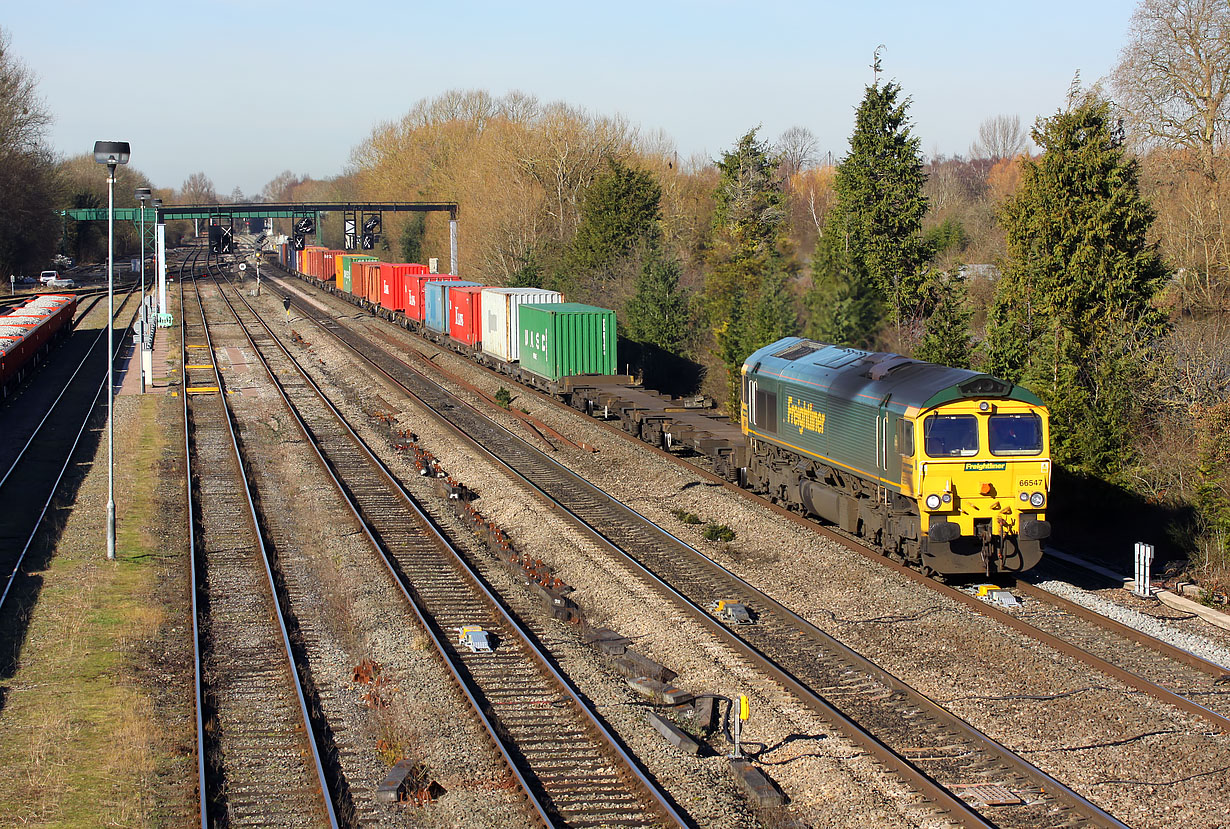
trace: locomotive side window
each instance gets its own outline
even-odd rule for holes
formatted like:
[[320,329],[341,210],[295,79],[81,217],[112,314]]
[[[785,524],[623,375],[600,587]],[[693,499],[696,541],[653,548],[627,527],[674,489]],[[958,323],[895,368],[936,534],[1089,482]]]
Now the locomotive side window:
[[1033,455],[1041,453],[1043,440],[1041,420],[1035,413],[1022,414],[992,415],[988,420],[989,448],[993,455]]
[[896,424],[896,447],[899,454],[905,457],[912,457],[914,454],[914,438],[913,423],[903,418],[899,418]]
[[924,450],[929,457],[958,457],[975,455],[978,451],[978,432],[977,419],[972,415],[931,415],[924,422]]

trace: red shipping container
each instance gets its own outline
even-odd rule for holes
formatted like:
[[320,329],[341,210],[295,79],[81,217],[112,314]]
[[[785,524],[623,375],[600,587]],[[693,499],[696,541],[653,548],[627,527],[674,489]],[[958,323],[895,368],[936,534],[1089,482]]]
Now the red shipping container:
[[395,311],[404,311],[404,295],[403,278],[405,273],[403,265],[387,263],[381,263],[379,267],[379,304],[384,308]]
[[426,266],[409,263],[380,263],[380,270],[379,303],[384,307],[397,311],[406,311],[406,287],[405,280],[408,275],[424,274],[427,270]]
[[407,317],[422,323],[424,317],[423,285],[427,282],[458,280],[455,275],[428,274],[425,267],[422,272],[406,274],[403,281],[405,292],[404,311]]
[[448,326],[450,338],[468,346],[475,347],[480,344],[482,335],[481,314],[481,292],[485,286],[452,287],[449,291]]

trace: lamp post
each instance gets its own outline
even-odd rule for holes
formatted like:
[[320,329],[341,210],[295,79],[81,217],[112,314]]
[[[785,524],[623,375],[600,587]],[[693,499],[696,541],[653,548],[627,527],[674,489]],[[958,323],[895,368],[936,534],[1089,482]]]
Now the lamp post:
[[[147,334],[148,318],[146,304],[145,262],[144,235],[144,218],[145,202],[151,198],[151,190],[147,187],[136,188],[135,195],[139,202],[141,215],[140,226],[140,243],[141,257],[140,262],[141,296],[139,316],[139,332],[141,339],[140,345],[143,350]],[[146,384],[143,355],[140,372],[142,393],[145,394]]]
[[96,141],[94,148],[95,161],[108,167],[108,349],[107,353],[108,367],[107,379],[108,391],[108,493],[107,516],[107,545],[106,556],[108,560],[115,560],[114,452],[113,379],[114,292],[113,287],[114,272],[113,253],[114,199],[113,193],[117,166],[128,163],[130,156],[130,146],[128,142]]

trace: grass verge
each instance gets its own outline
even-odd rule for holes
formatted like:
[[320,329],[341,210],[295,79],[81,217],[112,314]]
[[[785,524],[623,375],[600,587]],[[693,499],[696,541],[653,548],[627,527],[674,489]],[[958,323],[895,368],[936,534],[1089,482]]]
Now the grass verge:
[[117,561],[105,561],[106,438],[99,443],[94,466],[75,492],[75,502],[61,509],[65,528],[46,570],[17,668],[5,685],[0,730],[0,826],[190,826],[195,818],[195,738],[192,718],[190,621],[186,603],[187,557],[182,539],[182,472],[177,480],[178,399],[159,395],[116,399],[116,453]]

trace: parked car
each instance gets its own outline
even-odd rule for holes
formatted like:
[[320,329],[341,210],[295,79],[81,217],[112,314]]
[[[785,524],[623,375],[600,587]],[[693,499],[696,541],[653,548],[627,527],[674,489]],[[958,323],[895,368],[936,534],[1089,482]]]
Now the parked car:
[[54,270],[45,270],[40,273],[39,280],[42,284],[47,284],[54,280],[59,279],[60,276],[58,271]]
[[46,283],[49,288],[57,289],[76,288],[76,283],[71,278],[56,278]]

